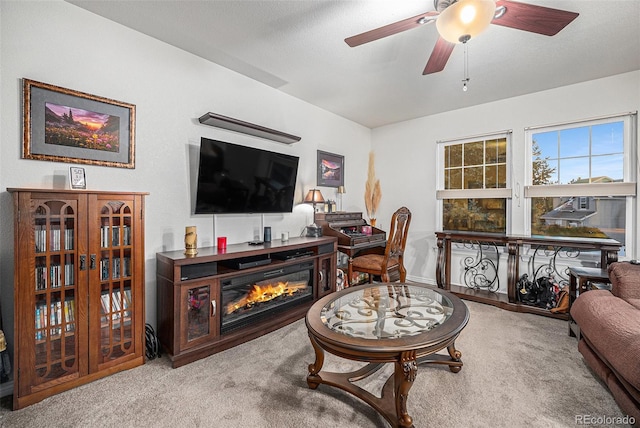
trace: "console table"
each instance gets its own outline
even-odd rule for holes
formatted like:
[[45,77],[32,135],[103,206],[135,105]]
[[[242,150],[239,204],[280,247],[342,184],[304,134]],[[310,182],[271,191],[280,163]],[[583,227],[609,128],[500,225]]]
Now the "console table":
[[[450,291],[463,298],[489,304],[513,311],[533,313],[568,320],[568,314],[552,314],[548,310],[520,303],[516,297],[517,282],[520,277],[520,259],[524,248],[530,248],[534,271],[530,272],[530,279],[535,279],[536,275],[553,274],[561,278],[568,284],[569,276],[567,272],[557,270],[555,262],[558,255],[564,253],[575,259],[581,252],[596,251],[600,253],[600,269],[606,269],[609,264],[617,261],[621,243],[612,239],[598,239],[563,237],[544,237],[538,236],[530,237],[510,235],[470,232],[445,231],[436,233],[438,252],[436,270],[436,279],[438,287]],[[470,278],[466,286],[452,285],[451,280],[451,255],[453,242],[465,245],[474,245],[480,247],[479,258],[467,257],[463,260],[465,275]],[[507,249],[507,294],[495,293],[500,280],[499,271],[500,249]],[[540,263],[535,265],[536,257]]]
[[[315,301],[335,291],[337,242],[336,237],[299,237],[284,242],[279,240],[254,246],[247,243],[228,245],[225,250],[214,247],[199,248],[196,256],[186,256],[183,250],[157,253],[157,296],[158,338],[175,368],[253,339],[302,318]],[[257,295],[259,299],[246,299]],[[304,297],[296,298],[300,294]]]

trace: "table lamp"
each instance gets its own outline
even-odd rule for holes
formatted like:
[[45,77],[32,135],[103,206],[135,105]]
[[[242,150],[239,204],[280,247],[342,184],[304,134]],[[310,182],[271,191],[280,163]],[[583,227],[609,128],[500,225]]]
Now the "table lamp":
[[315,223],[316,203],[324,203],[324,199],[319,189],[311,189],[307,194],[304,200],[304,203],[310,203],[313,205],[313,209],[314,215],[312,223],[307,227],[307,236],[320,236],[320,229]]

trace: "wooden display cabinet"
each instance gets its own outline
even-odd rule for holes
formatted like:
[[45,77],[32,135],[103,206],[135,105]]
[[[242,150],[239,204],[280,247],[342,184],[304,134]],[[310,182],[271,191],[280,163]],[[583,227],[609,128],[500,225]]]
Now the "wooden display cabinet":
[[14,252],[15,374],[13,408],[20,409],[55,394],[119,371],[143,364],[145,346],[144,285],[144,193],[24,189],[9,188],[14,204]]

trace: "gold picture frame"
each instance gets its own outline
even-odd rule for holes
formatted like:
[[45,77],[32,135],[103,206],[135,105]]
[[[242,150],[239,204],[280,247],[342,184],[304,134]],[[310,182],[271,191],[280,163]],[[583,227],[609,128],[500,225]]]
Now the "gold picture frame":
[[135,168],[135,105],[23,78],[23,159],[29,159],[128,168]]

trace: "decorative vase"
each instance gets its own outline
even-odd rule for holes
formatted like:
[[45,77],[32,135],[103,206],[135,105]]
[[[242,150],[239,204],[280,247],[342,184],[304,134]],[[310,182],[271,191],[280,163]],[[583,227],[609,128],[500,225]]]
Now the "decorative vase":
[[187,226],[185,229],[185,250],[184,254],[187,256],[194,256],[198,253],[197,248],[197,241],[196,226]]
[[370,221],[370,225],[374,227],[376,226],[376,218],[371,218]]

